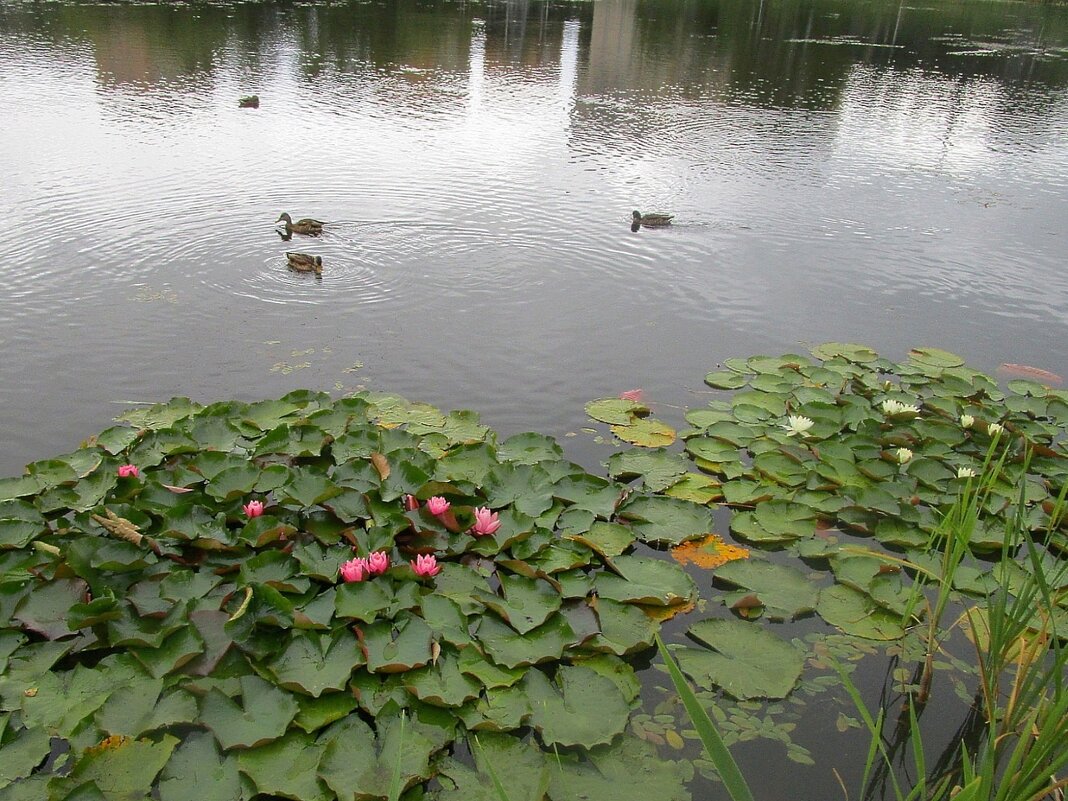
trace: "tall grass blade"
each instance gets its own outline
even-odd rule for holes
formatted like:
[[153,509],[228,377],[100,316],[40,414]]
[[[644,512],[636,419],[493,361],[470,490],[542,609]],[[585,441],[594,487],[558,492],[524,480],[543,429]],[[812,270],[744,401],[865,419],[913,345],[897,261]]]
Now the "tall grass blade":
[[658,634],[655,634],[656,644],[668,668],[669,674],[681,699],[691,721],[699,735],[708,756],[715,766],[724,785],[733,801],[754,801],[753,795],[741,771],[723,742],[712,720],[701,706],[696,696]]
[[500,801],[510,801],[505,789],[478,739],[475,735],[474,740],[476,744],[483,756],[486,769],[493,783],[496,794]]
[[402,709],[400,720],[400,732],[398,740],[398,744],[396,760],[394,764],[389,788],[388,801],[399,801],[402,790],[401,775],[401,765],[403,754],[406,713]]

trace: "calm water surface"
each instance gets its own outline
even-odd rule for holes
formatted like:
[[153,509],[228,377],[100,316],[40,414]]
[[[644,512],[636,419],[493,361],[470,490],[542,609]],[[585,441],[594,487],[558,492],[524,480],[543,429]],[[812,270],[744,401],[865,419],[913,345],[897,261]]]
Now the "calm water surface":
[[[915,344],[948,348],[992,372],[1004,361],[1068,372],[1068,8],[985,2],[902,4],[810,0],[548,3],[384,2],[376,3],[136,6],[0,3],[0,228],[1,470],[9,476],[27,462],[73,448],[135,400],[261,398],[304,387],[339,391],[366,386],[451,408],[472,408],[501,431],[539,430],[568,440],[577,458],[596,462],[599,448],[582,429],[584,401],[642,386],[662,419],[679,421],[684,407],[705,404],[702,375],[726,357],[794,351],[825,340],[861,341],[896,359]],[[323,238],[282,241],[271,225],[282,210],[330,221]],[[286,271],[287,248],[323,255],[321,281]],[[666,230],[630,232],[633,209],[673,211],[677,224]],[[759,779],[780,795],[792,767],[779,758]],[[838,796],[837,782],[814,783],[811,798]],[[238,109],[238,97],[256,93],[259,109]]]

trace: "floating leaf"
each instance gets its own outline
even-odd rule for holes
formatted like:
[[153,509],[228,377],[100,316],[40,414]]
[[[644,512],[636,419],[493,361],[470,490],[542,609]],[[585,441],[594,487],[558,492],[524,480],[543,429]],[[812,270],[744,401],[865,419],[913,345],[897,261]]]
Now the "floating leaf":
[[866,594],[845,585],[837,584],[821,591],[817,611],[824,620],[848,634],[878,640],[889,640],[898,639],[904,635],[900,616],[891,613],[876,604]]
[[860,364],[871,363],[879,357],[872,349],[860,345],[831,342],[819,345],[812,349],[812,353],[818,358],[825,360],[840,358]]
[[636,418],[649,413],[649,408],[641,402],[619,398],[605,398],[587,403],[585,407],[586,414],[595,420],[612,425],[620,425],[625,426],[631,424]]
[[602,573],[596,577],[596,588],[600,597],[623,602],[665,606],[687,603],[696,595],[696,588],[691,578],[678,565],[659,559],[632,555],[619,557],[611,562],[616,573]]
[[726,543],[722,538],[713,533],[702,539],[686,542],[671,549],[671,556],[682,565],[692,564],[703,569],[713,569],[733,560],[747,559],[749,555],[749,550]]
[[783,698],[791,691],[800,676],[804,661],[804,654],[794,646],[756,624],[737,620],[709,619],[692,625],[687,633],[714,650],[683,648],[672,651],[682,669],[704,689],[720,687],[736,698]]
[[218,689],[210,689],[202,701],[201,718],[204,724],[211,729],[224,749],[229,750],[236,747],[251,748],[281,737],[298,711],[298,705],[290,694],[255,676],[242,676],[239,682],[242,701],[240,705]]
[[609,742],[625,728],[629,715],[629,705],[617,686],[610,680],[584,666],[560,666],[557,671],[554,684],[540,671],[529,671],[523,681],[531,705],[531,723],[546,744],[550,745],[591,747]]
[[163,770],[159,784],[160,801],[230,801],[241,796],[240,779],[236,761],[232,758],[222,756],[209,732],[194,731],[172,754]]
[[620,424],[611,426],[612,433],[621,440],[643,447],[655,448],[670,445],[675,441],[677,434],[672,427],[660,421],[650,418],[642,418],[625,425]]
[[730,605],[743,595],[749,593],[754,595],[759,605],[765,608],[769,616],[778,619],[788,619],[815,611],[819,595],[818,586],[807,576],[795,568],[766,561],[748,560],[726,564],[715,572],[715,579],[743,588],[739,592],[730,594],[724,601]]

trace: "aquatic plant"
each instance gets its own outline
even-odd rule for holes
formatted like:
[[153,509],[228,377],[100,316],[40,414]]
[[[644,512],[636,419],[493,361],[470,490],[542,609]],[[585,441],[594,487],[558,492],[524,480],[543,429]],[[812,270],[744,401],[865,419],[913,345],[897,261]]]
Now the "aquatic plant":
[[[986,603],[1004,586],[1019,600],[1022,548],[1045,566],[1060,559],[1068,543],[1056,502],[1068,479],[1064,448],[1068,395],[1030,381],[1011,381],[1007,392],[951,354],[924,347],[897,365],[860,346],[829,343],[800,355],[729,360],[705,382],[725,395],[686,413],[687,430],[656,419],[640,396],[592,401],[586,411],[632,447],[611,454],[604,479],[568,461],[556,441],[532,432],[500,440],[470,412],[450,412],[369,391],[338,400],[308,390],[257,403],[197,404],[185,398],[133,411],[72,453],[30,464],[24,474],[0,483],[0,679],[0,792],[11,798],[143,797],[223,799],[262,794],[306,799],[400,797],[539,800],[685,798],[694,763],[684,757],[686,729],[642,719],[633,656],[653,648],[660,621],[696,608],[695,579],[657,551],[672,549],[702,578],[702,612],[666,650],[723,739],[775,736],[798,762],[808,757],[773,720],[750,725],[741,706],[817,691],[805,671],[837,655],[870,653],[864,641],[891,643],[939,670],[947,613],[955,604]],[[767,622],[814,615],[840,640],[785,640]],[[966,531],[942,524],[976,472],[984,478]],[[1058,706],[1016,684],[1017,726]],[[713,537],[712,508],[730,508],[730,532],[748,551]],[[1046,587],[1051,625],[1066,615],[1063,583]]]

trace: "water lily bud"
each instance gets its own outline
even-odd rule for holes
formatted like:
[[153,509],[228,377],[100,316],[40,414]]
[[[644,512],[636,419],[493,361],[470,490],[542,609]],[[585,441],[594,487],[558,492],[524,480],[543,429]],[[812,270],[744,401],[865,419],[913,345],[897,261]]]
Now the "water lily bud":
[[959,419],[961,424],[962,428],[967,429],[971,428],[974,425],[975,419],[972,415],[968,414],[962,414]]
[[988,425],[987,430],[988,435],[992,437],[999,435],[1004,431],[1004,426],[998,423],[992,423]]
[[907,448],[902,447],[896,449],[895,454],[899,464],[905,464],[913,458],[913,452]]
[[963,479],[968,478],[975,477],[977,474],[975,470],[971,468],[967,467],[958,468],[957,474],[957,478]]

